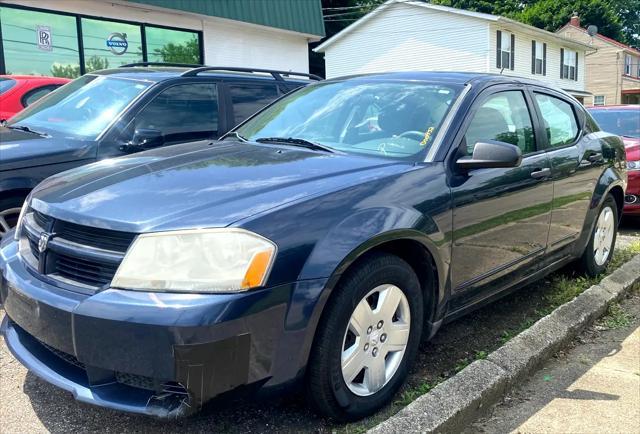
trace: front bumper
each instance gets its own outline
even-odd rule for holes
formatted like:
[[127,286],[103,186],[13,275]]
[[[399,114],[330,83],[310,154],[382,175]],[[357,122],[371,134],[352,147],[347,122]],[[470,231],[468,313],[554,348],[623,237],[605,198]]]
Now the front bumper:
[[91,296],[71,292],[46,283],[30,273],[18,258],[15,243],[5,241],[0,248],[0,294],[6,314],[0,330],[10,351],[31,371],[45,380],[72,393],[79,401],[119,410],[161,417],[179,417],[199,410],[206,401],[224,392],[246,385],[280,386],[294,379],[306,364],[308,343],[315,327],[312,314],[326,283],[324,279],[301,282],[237,294],[171,294],[108,289]]
[[623,215],[633,215],[640,216],[640,171],[628,171],[627,173],[628,179],[627,190],[625,193],[625,203],[623,211]]

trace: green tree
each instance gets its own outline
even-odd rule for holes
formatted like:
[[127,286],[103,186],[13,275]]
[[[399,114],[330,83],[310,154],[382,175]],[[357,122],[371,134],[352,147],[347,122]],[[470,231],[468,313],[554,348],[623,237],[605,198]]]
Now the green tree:
[[[80,65],[62,64],[55,63],[51,68],[51,75],[55,77],[72,78],[80,77]],[[108,59],[100,57],[94,55],[85,61],[85,68],[86,72],[90,72],[103,69],[109,69],[109,63]]]
[[497,15],[508,16],[512,15],[521,11],[534,0],[525,1],[511,0],[496,1],[486,0],[432,0],[431,3],[439,5],[446,6],[473,11]]
[[617,40],[623,39],[622,26],[620,18],[614,9],[611,2],[607,0],[539,0],[526,6],[523,10],[511,15],[514,19],[552,32],[557,30],[568,22],[573,13],[580,15],[582,26],[593,25],[598,26],[599,33]]
[[200,56],[198,40],[196,39],[192,39],[183,44],[178,44],[170,42],[159,48],[153,49],[153,54],[161,59],[162,62],[175,63],[185,63],[196,64],[200,63]]
[[620,42],[624,42],[640,50],[640,0],[612,0],[612,6],[619,16],[622,26],[623,40]]

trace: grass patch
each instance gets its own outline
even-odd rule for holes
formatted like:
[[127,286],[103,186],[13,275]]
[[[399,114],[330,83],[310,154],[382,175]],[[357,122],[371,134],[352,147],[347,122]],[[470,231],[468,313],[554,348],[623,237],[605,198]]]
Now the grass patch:
[[602,318],[601,324],[609,329],[618,329],[628,327],[632,323],[633,317],[629,314],[623,311],[618,303],[614,303],[609,306],[606,316]]

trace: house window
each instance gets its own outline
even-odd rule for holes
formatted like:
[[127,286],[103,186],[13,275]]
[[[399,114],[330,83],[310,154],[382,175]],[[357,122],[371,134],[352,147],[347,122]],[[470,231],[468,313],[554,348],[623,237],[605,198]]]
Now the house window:
[[565,79],[574,80],[578,81],[578,56],[577,52],[565,49],[561,49],[561,78]]
[[631,70],[632,72],[632,58],[629,54],[625,55],[625,63],[624,74],[630,76],[632,75]]
[[532,43],[532,63],[531,74],[546,75],[546,58],[547,44],[533,40]]
[[596,106],[600,106],[605,105],[605,96],[603,95],[595,95],[593,98],[593,105]]
[[511,33],[498,30],[497,34],[496,67],[500,69],[507,69],[514,70],[515,62],[514,63],[515,51],[515,36]]

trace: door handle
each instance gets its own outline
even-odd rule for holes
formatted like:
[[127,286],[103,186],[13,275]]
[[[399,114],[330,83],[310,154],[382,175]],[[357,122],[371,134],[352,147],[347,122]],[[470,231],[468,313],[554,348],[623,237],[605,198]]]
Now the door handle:
[[549,177],[551,174],[551,169],[549,168],[543,168],[541,169],[537,169],[532,172],[531,173],[531,177],[535,179],[541,179]]
[[598,152],[594,153],[593,153],[587,157],[587,159],[588,161],[593,163],[602,161],[603,158],[602,153]]

